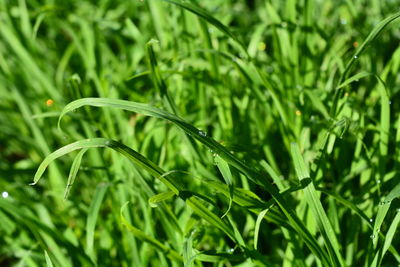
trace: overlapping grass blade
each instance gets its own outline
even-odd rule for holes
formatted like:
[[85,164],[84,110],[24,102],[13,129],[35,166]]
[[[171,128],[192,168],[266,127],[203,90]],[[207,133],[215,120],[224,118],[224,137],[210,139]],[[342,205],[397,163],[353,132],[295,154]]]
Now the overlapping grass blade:
[[124,226],[137,237],[142,240],[150,244],[161,251],[166,254],[167,257],[175,261],[182,262],[183,262],[182,258],[179,254],[179,253],[163,244],[161,242],[154,238],[147,235],[143,232],[129,223],[125,218],[123,214],[123,211],[129,203],[127,202],[121,207],[120,214],[120,218]]
[[[348,62],[344,70],[339,79],[338,83],[339,85],[343,83],[347,77],[350,70],[353,65],[358,59],[369,45],[376,39],[386,26],[395,20],[400,17],[400,12],[398,12],[386,18],[377,24],[357,50]],[[335,90],[332,104],[330,113],[331,118],[336,116],[338,102],[342,92],[342,88],[340,88]]]
[[377,236],[373,240],[374,246],[376,246],[378,241],[378,234],[380,231],[381,226],[385,218],[393,200],[400,197],[400,183],[395,186],[385,198],[382,202],[379,203],[378,214],[377,212],[373,229],[373,236]]
[[45,255],[46,265],[48,267],[52,267],[54,266],[51,260],[51,259],[48,254],[46,250],[44,251]]
[[[324,239],[332,260],[331,264],[335,266],[344,266],[344,261],[341,254],[340,246],[334,231],[330,222],[327,216],[320,200],[317,192],[312,181],[310,181],[303,190],[304,192],[305,198],[317,222],[319,229],[323,235]],[[296,143],[291,143],[291,149],[292,157],[294,162],[296,173],[300,182],[306,182],[307,179],[311,179],[307,168],[301,154],[299,147]]]
[[228,36],[237,43],[242,50],[246,55],[248,55],[247,50],[244,44],[239,40],[237,36],[232,33],[230,29],[218,20],[211,15],[207,10],[201,8],[193,3],[173,0],[161,0],[178,6],[200,17],[205,20],[209,23],[217,28],[222,32]]
[[78,153],[74,159],[74,160],[70,169],[70,173],[69,174],[65,191],[64,196],[64,200],[67,199],[69,193],[71,188],[74,183],[76,176],[80,167],[82,158],[85,153],[88,150],[86,149],[81,149]]
[[[287,217],[294,228],[302,237],[310,249],[322,262],[327,263],[327,255],[320,247],[297,216],[289,204],[274,186],[261,174],[255,171],[246,165],[232,154],[223,146],[210,137],[204,132],[189,124],[180,118],[164,111],[145,104],[116,99],[94,98],[83,98],[69,103],[63,110],[60,115],[59,122],[59,127],[62,118],[65,114],[76,109],[86,105],[101,107],[112,107],[134,112],[138,112],[142,114],[163,119],[170,121],[183,130],[188,134],[202,143],[216,153],[228,163],[244,174],[252,181],[263,186],[273,197],[279,206]],[[131,152],[128,148],[113,141],[112,149],[113,148],[135,161],[138,161],[138,165],[159,176],[165,172],[160,172],[159,168],[151,164],[150,169],[147,164],[143,164],[144,159],[142,155],[137,155],[140,159],[139,161],[130,154]],[[167,186],[177,194],[179,193],[179,189],[174,186],[168,179],[162,178]],[[222,224],[218,224],[221,228],[234,239],[234,235]],[[195,207],[196,211],[204,215],[204,211],[208,213],[204,208],[199,206]],[[211,214],[210,219],[215,223],[219,221]],[[199,203],[189,203],[189,205],[195,206]],[[61,153],[57,151],[57,156]],[[53,155],[50,159],[54,159]]]
[[94,195],[89,208],[88,215],[86,223],[86,246],[87,254],[92,258],[93,262],[95,257],[94,252],[94,241],[95,229],[101,205],[105,196],[107,189],[110,185],[106,183],[100,183],[96,188]]

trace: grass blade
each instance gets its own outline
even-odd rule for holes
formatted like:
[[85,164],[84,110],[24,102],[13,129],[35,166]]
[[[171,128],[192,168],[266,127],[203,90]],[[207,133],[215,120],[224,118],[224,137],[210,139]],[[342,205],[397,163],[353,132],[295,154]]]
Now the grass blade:
[[[331,264],[338,266],[344,266],[344,261],[341,255],[340,248],[338,241],[331,224],[320,201],[319,197],[313,183],[310,181],[308,185],[303,189],[306,200],[316,220],[320,230],[323,236],[332,260]],[[307,182],[306,180],[310,179],[310,175],[302,157],[299,147],[296,143],[291,143],[291,151],[297,175],[300,182]]]

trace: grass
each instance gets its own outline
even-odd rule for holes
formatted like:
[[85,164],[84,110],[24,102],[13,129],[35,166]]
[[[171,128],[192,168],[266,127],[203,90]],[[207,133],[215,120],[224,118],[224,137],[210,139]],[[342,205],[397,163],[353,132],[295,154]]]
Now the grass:
[[190,1],[168,0],[134,1],[20,1],[0,1],[0,191],[0,264],[6,266],[331,266],[395,266],[400,264],[398,229],[400,221],[400,187],[399,174],[400,114],[397,99],[400,93],[399,11],[397,1],[292,1]]

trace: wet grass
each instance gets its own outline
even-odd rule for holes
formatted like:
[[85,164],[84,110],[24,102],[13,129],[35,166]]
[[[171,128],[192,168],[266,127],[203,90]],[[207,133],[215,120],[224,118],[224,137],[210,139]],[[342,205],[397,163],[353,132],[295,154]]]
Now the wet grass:
[[395,266],[400,264],[399,241],[395,238],[400,220],[400,198],[399,166],[400,122],[398,98],[400,92],[399,3],[395,1],[200,1],[159,0],[145,1],[19,1],[0,1],[0,4],[0,206],[0,265],[9,266],[344,266]]

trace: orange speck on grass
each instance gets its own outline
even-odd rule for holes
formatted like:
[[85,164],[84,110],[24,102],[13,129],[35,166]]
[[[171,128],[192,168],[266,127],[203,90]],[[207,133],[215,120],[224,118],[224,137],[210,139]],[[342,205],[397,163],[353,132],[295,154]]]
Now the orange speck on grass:
[[355,48],[359,46],[358,42],[355,41],[353,44],[354,49]]
[[55,102],[51,99],[49,99],[46,101],[46,105],[49,107],[53,105],[54,103]]
[[302,114],[300,110],[296,110],[295,114],[298,116],[302,116],[300,115]]

